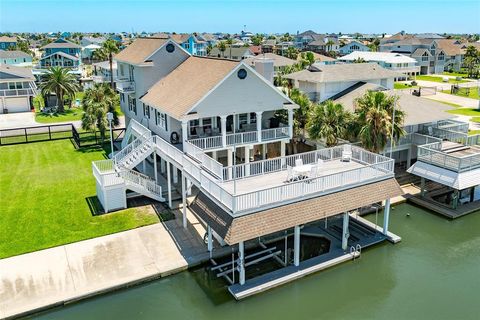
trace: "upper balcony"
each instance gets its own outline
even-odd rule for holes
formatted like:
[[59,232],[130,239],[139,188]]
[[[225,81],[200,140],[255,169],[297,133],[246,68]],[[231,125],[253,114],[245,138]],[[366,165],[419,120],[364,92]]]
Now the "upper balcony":
[[119,92],[124,93],[128,93],[128,94],[136,92],[135,91],[135,82],[127,78],[118,78],[116,81],[116,87]]
[[0,96],[10,97],[15,96],[35,96],[37,93],[36,89],[32,88],[25,88],[21,89],[4,89],[0,90]]
[[456,172],[463,172],[475,169],[480,168],[480,135],[475,135],[457,139],[456,142],[448,141],[444,141],[436,142],[418,147],[418,153],[417,160],[423,162]]

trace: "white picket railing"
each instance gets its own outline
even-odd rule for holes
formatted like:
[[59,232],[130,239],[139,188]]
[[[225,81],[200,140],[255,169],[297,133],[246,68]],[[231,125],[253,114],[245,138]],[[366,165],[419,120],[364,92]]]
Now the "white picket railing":
[[471,170],[480,167],[480,152],[475,154],[464,156],[457,156],[440,151],[443,143],[439,142],[429,144],[420,146],[418,148],[417,160],[420,161],[441,167],[457,172],[461,172]]
[[212,149],[221,148],[222,146],[222,136],[212,136],[210,137],[206,137],[188,140],[190,143],[201,149]]
[[119,175],[124,179],[127,184],[133,184],[137,187],[141,187],[146,191],[155,195],[162,198],[162,190],[161,186],[156,184],[154,180],[147,176],[139,172],[132,170],[122,170]]
[[262,141],[274,140],[279,139],[285,139],[289,137],[289,128],[287,127],[282,127],[278,128],[262,130],[261,134],[262,136]]
[[257,131],[251,131],[247,132],[244,132],[232,134],[227,134],[226,139],[227,137],[227,145],[231,146],[234,145],[239,145],[247,143],[251,143],[258,142]]

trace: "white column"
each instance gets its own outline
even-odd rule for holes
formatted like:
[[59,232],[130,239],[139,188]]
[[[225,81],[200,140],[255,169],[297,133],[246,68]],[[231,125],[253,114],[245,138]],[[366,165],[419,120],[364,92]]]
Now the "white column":
[[281,141],[281,158],[282,156],[281,162],[281,166],[284,167],[285,165],[285,158],[284,158],[286,154],[286,143],[285,141]]
[[245,146],[244,149],[245,156],[244,154],[245,160],[245,175],[248,176],[250,175],[250,164],[249,166],[250,160],[250,146]]
[[182,211],[183,227],[186,228],[187,228],[187,221],[186,202],[186,196],[187,198],[186,191],[186,179],[184,175],[184,172],[182,172],[181,182],[182,188]]
[[267,149],[267,143],[264,143],[262,146],[262,160],[265,160],[266,159]]
[[157,163],[157,155],[155,151],[153,155],[154,157],[154,175],[155,183],[158,184],[158,180]]
[[347,249],[348,244],[349,230],[348,232],[349,217],[348,212],[345,212],[344,215],[343,219],[342,238],[342,249],[345,250]]
[[226,126],[227,116],[223,115],[221,117],[220,115],[221,125],[222,142],[222,146],[225,147],[226,147],[227,143],[226,132],[227,131]]
[[238,243],[239,247],[239,260],[238,264],[239,276],[239,281],[240,285],[243,285],[245,282],[245,269],[244,262],[245,264],[244,251],[244,242],[242,241]]
[[217,161],[218,161],[218,158],[217,151],[212,151],[212,158]]
[[193,183],[188,179],[186,179],[186,191],[188,196],[191,196]]
[[212,235],[212,231],[210,225],[208,225],[207,228],[207,247],[210,255],[210,259],[212,257],[213,247]]
[[[233,165],[233,152],[230,148],[226,150],[227,152],[227,166],[230,167]],[[228,178],[231,179],[232,175],[232,169],[228,170]]]
[[293,109],[288,109],[288,118],[289,134],[290,138],[293,138]]
[[383,228],[383,232],[386,236],[388,232],[389,219],[390,209],[390,198],[388,199],[386,199],[385,204],[384,211]]
[[410,168],[411,164],[411,148],[410,146],[407,150],[407,168]]
[[188,120],[182,120],[181,127],[182,125],[182,141],[184,142],[188,140]]
[[143,174],[147,174],[146,171],[146,160],[145,158],[142,162],[142,172]]
[[162,157],[160,160],[161,173],[163,173],[161,174],[165,173],[166,169],[165,162],[166,162]]
[[168,199],[168,203],[170,210],[172,207],[172,202],[171,185],[171,175],[170,162],[167,162],[166,171],[167,169],[167,181]]
[[264,112],[256,112],[256,120],[257,134],[258,142],[261,142],[262,140],[262,113]]
[[299,266],[300,260],[300,225],[299,227],[298,225],[294,227],[294,264],[295,266]]
[[172,165],[173,180],[173,184],[174,182],[175,184],[178,183],[178,169],[174,166]]

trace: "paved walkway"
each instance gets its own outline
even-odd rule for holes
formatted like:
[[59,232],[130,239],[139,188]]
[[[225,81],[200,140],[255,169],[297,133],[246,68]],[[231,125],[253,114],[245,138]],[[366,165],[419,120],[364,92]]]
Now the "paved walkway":
[[[74,301],[97,294],[182,271],[191,266],[202,263],[209,258],[203,239],[206,230],[191,213],[187,215],[189,219],[189,226],[186,231],[181,225],[181,215],[176,211],[177,216],[175,220],[110,235],[0,260],[0,318],[30,313]],[[218,249],[216,253],[221,254],[222,249]]]

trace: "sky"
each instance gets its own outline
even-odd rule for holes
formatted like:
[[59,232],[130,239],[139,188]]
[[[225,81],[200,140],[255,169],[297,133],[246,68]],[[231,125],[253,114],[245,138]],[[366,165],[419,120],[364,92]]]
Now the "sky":
[[241,0],[208,1],[192,0],[187,1],[157,0],[58,0],[54,1],[30,0],[0,0],[0,32],[48,32],[67,31],[90,32],[143,32],[169,31],[182,32],[219,32],[236,33],[244,29],[256,33],[276,33],[304,31],[310,29],[320,33],[340,32],[345,33],[395,33],[402,30],[411,33],[431,32],[444,33],[480,33],[480,0],[423,0],[419,1],[407,0],[339,0],[335,1],[331,0],[265,0],[261,1]]

